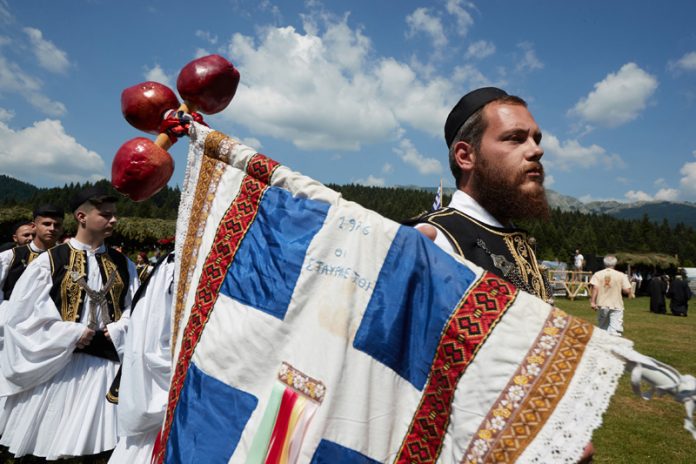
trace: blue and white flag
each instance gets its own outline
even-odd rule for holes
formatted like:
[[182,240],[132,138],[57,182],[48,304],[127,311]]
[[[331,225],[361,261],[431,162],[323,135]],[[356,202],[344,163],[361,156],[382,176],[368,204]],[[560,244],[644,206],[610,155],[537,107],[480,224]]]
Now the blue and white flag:
[[442,180],[440,180],[440,184],[435,197],[434,201],[432,205],[432,211],[436,211],[442,207],[442,199],[443,193]]
[[554,308],[480,268],[446,254],[415,230],[392,222],[218,132],[193,123],[191,145],[177,228],[176,250],[177,262],[173,374],[165,423],[154,453],[155,462],[259,463],[494,462],[573,462],[580,456],[609,401],[624,363],[609,352],[616,343],[626,343]]

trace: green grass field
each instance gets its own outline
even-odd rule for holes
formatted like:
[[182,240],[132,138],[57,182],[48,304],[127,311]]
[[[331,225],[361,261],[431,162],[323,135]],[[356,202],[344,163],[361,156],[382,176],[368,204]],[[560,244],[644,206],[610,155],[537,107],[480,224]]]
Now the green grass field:
[[[628,375],[624,375],[604,417],[603,426],[594,432],[595,463],[632,463],[696,463],[696,442],[688,431],[683,429],[684,407],[667,396],[646,401],[634,395],[631,388]],[[646,296],[625,301],[626,307],[624,319],[625,337],[633,341],[637,351],[671,365],[681,372],[696,375],[696,304],[692,303],[691,314],[687,318],[653,314],[648,311],[649,300]],[[574,301],[558,298],[555,305],[571,314],[596,323],[594,312],[590,308],[588,298],[579,298]]]

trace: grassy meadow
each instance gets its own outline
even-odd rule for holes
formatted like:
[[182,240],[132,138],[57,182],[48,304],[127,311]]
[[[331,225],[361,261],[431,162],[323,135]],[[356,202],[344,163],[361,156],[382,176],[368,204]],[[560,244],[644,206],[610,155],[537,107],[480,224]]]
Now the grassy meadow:
[[[594,432],[595,464],[642,463],[670,464],[675,463],[696,463],[696,440],[683,428],[684,406],[667,397],[646,401],[633,394],[628,375],[623,375],[618,390],[603,418],[603,426]],[[625,300],[624,336],[632,340],[637,351],[671,365],[681,372],[696,375],[696,301],[692,300],[690,314],[687,318],[649,313],[649,299],[645,297]],[[571,314],[596,323],[595,315],[589,305],[589,299],[585,297],[572,301],[562,298],[556,299],[556,306]]]

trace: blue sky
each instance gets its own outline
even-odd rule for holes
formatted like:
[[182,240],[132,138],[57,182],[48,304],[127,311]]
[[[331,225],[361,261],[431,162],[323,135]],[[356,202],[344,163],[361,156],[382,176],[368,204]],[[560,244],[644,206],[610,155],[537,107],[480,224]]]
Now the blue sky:
[[[696,200],[696,3],[635,0],[564,2],[559,1],[447,0],[425,1],[300,1],[286,2],[234,0],[200,2],[107,0],[64,1],[0,1],[0,172],[43,187],[110,176],[111,160],[123,141],[143,135],[127,124],[120,114],[120,93],[126,87],[151,79],[175,86],[178,71],[193,58],[215,52],[231,60],[242,73],[236,97],[223,113],[205,117],[210,125],[241,140],[294,169],[324,182],[434,186],[442,179],[452,186],[442,128],[448,111],[465,92],[484,85],[497,85],[526,99],[543,132],[548,188],[585,200]],[[181,140],[171,151],[177,165],[171,184],[181,184],[187,144]]]

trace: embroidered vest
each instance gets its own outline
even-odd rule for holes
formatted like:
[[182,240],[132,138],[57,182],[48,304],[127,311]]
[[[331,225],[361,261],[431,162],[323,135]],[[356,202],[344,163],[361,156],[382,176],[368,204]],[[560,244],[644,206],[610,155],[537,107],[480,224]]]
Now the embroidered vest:
[[[87,260],[87,255],[85,251],[77,250],[67,243],[56,246],[48,251],[51,265],[52,281],[52,286],[49,294],[59,311],[63,320],[77,322],[80,318],[84,309],[84,304],[86,291],[76,282],[80,276],[88,277]],[[129,275],[127,258],[116,250],[107,247],[107,252],[96,256],[103,283],[106,282],[111,274],[115,273],[115,282],[106,296],[107,310],[111,320],[116,321],[120,319],[125,303],[125,299],[128,292]],[[103,358],[119,361],[118,355],[111,341],[106,338],[102,330],[95,332],[93,340],[86,348],[74,350]]]
[[13,258],[10,264],[7,276],[3,288],[4,300],[9,300],[14,287],[30,262],[41,254],[32,250],[29,245],[25,245],[13,248]]
[[413,223],[429,223],[442,232],[451,244],[457,254],[493,273],[507,280],[519,288],[547,301],[551,301],[552,293],[546,278],[539,268],[533,248],[530,246],[527,232],[521,229],[511,228],[500,228],[487,225],[453,208],[445,208],[423,215],[410,222]]

